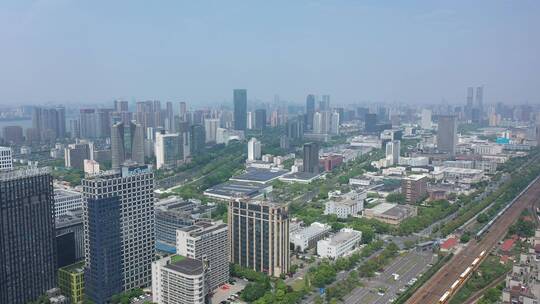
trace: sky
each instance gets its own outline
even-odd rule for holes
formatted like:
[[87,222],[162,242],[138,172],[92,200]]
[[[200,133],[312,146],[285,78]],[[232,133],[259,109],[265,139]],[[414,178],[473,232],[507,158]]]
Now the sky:
[[301,1],[141,1],[1,0],[0,5],[0,105],[57,103],[68,104],[109,102],[115,99],[138,100],[186,101],[191,105],[209,105],[230,101],[235,87],[248,89],[248,98],[271,102],[277,93],[282,100],[304,102],[306,94],[330,94],[334,105],[361,102],[410,103],[464,103],[468,86],[484,86],[484,102],[540,103],[540,1]]

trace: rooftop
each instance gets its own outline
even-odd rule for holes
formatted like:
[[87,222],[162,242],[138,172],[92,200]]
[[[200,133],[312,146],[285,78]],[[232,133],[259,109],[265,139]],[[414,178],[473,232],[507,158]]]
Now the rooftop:
[[280,169],[265,169],[249,167],[244,173],[237,176],[230,177],[230,180],[241,181],[261,183],[267,183],[281,176],[285,175],[288,171]]
[[252,183],[236,181],[229,181],[224,183],[216,185],[204,191],[204,195],[217,196],[225,198],[233,197],[248,197],[252,198],[260,194],[262,190],[268,187],[259,183]]
[[75,274],[79,273],[84,272],[85,261],[81,261],[76,263],[62,267],[61,270],[67,271],[67,272]]
[[201,261],[177,255],[171,257],[171,263],[166,265],[165,268],[182,273],[188,275],[199,275],[204,273],[204,269],[203,264]]
[[361,232],[355,230],[349,229],[343,229],[337,233],[328,239],[330,240],[329,244],[333,246],[339,245],[343,243],[345,243],[350,240],[356,235],[360,234]]

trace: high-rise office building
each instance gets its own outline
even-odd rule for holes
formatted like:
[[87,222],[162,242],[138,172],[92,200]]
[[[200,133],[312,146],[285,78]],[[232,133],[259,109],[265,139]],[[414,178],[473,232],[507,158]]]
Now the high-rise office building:
[[165,113],[164,118],[165,116],[165,129],[169,132],[175,132],[174,114],[172,102],[166,102],[166,106]]
[[330,95],[322,95],[322,98],[319,104],[319,111],[329,111],[330,109]]
[[32,114],[32,128],[39,130],[40,134],[41,140],[46,141],[53,141],[57,138],[64,138],[66,134],[66,129],[65,108],[63,107],[50,108],[34,107]]
[[248,142],[248,161],[251,161],[260,160],[262,155],[261,154],[261,143],[255,138],[251,138]]
[[320,172],[319,167],[319,147],[318,143],[306,143],[303,147],[303,171],[306,172],[310,173],[317,174]]
[[205,141],[205,131],[203,126],[199,124],[195,124],[190,127],[191,131],[190,130],[191,142],[191,155],[195,155],[204,151],[206,139]]
[[21,145],[24,141],[23,132],[23,128],[20,126],[5,126],[3,129],[3,137],[4,141],[8,144],[12,144]]
[[329,124],[329,128],[328,133],[332,134],[333,135],[338,135],[340,130],[340,126],[341,116],[339,112],[335,111],[330,114]]
[[431,110],[427,109],[422,109],[421,114],[421,122],[420,124],[422,129],[431,129],[432,125],[432,114]]
[[279,276],[288,272],[290,260],[289,225],[289,216],[287,206],[264,201],[233,201],[229,203],[228,221],[229,233],[230,262],[257,271],[266,273],[271,276]]
[[377,125],[378,121],[377,118],[377,114],[373,113],[367,113],[366,112],[364,122],[365,120],[365,131],[369,133],[371,133],[378,132],[378,128]]
[[10,147],[0,147],[0,171],[8,171],[13,169],[12,151]]
[[96,110],[96,120],[97,130],[96,137],[101,138],[106,138],[111,136],[112,117],[113,109],[102,108]]
[[428,178],[424,175],[410,175],[401,179],[401,192],[406,198],[406,203],[412,204],[417,202],[424,198],[427,194],[427,182]]
[[82,180],[83,192],[86,199],[84,210],[86,281],[85,291],[88,298],[97,304],[105,303],[114,294],[135,288],[149,286],[151,279],[151,264],[155,257],[154,202],[154,175],[148,166],[131,163],[123,165],[121,170],[109,171]]
[[165,257],[152,263],[152,302],[159,304],[203,304],[208,303],[207,299],[208,291],[206,283],[208,277],[206,269],[206,263],[200,260],[185,257],[178,255],[174,255]]
[[207,143],[210,142],[216,142],[217,130],[219,126],[219,119],[204,119],[205,140]]
[[166,134],[164,131],[156,133],[155,147],[156,165],[157,169],[167,168],[169,169],[175,167],[181,159],[181,152],[182,146],[180,137],[178,133],[172,133]]
[[228,229],[227,225],[221,222],[216,222],[200,221],[193,225],[177,230],[177,253],[186,257],[206,262],[207,266],[207,288],[210,293],[215,290],[220,286],[229,282],[229,260],[228,251],[223,249],[229,247],[228,240]]
[[0,245],[0,303],[24,304],[34,300],[56,285],[56,257],[53,191],[53,180],[48,168],[34,168],[0,173],[0,216],[1,222]]
[[400,141],[398,140],[392,140],[386,144],[386,162],[388,166],[398,165],[399,164],[400,156]]
[[234,107],[234,130],[240,130],[245,131],[247,122],[247,91],[244,89],[236,89],[233,91]]
[[259,130],[263,130],[266,126],[266,119],[267,121],[266,114],[266,110],[264,109],[257,109],[255,112],[255,129]]
[[127,160],[131,160],[140,164],[144,164],[144,159],[145,155],[144,150],[144,128],[139,124],[132,122],[125,124],[122,122],[118,122],[112,126],[111,133],[111,148],[112,168],[115,169],[119,168]]
[[480,114],[480,119],[484,118],[483,117],[484,112],[483,95],[483,86],[480,86],[476,88],[475,105],[475,107],[479,110]]
[[305,129],[308,130],[312,130],[313,128],[313,116],[315,113],[315,96],[311,94],[306,97],[306,112]]
[[180,102],[179,105],[179,114],[181,121],[187,121],[187,106],[186,102]]
[[437,145],[438,151],[443,153],[447,153],[451,156],[455,156],[457,141],[457,126],[456,117],[451,115],[440,115],[438,122],[437,141]]

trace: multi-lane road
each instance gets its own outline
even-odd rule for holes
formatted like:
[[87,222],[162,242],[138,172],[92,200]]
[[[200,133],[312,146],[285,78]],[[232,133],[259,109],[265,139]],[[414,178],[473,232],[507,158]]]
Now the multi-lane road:
[[533,185],[518,198],[512,207],[507,210],[493,225],[487,233],[479,241],[473,240],[460,252],[457,254],[445,265],[409,299],[406,303],[413,304],[428,304],[437,303],[443,294],[448,290],[452,283],[458,279],[460,274],[464,271],[483,250],[489,251],[495,247],[500,239],[506,234],[508,229],[518,218],[523,210],[537,203],[540,199],[540,180],[536,180]]

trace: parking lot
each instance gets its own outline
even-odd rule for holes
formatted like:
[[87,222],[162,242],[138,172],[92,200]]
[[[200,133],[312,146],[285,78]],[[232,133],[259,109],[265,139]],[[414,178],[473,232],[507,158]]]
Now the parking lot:
[[233,284],[227,284],[217,289],[211,298],[211,304],[218,304],[223,302],[234,303],[244,303],[238,299],[232,300],[231,297],[234,294],[238,294],[244,289],[247,284],[244,280],[238,278],[234,278],[236,282],[232,285]]
[[367,303],[376,304],[391,303],[392,299],[397,298],[398,293],[405,290],[410,282],[428,269],[428,265],[432,263],[436,260],[436,256],[430,251],[422,252],[410,251],[396,258],[392,264],[385,268],[383,272],[372,278],[362,280],[365,286],[354,290],[344,299],[344,303]]

